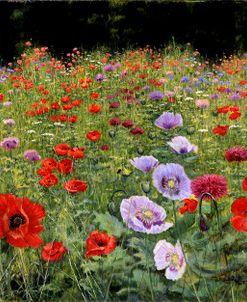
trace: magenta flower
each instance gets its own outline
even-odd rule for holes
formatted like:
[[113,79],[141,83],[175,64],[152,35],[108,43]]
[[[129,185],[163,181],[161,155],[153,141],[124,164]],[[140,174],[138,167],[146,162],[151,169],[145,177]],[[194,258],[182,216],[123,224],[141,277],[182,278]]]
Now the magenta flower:
[[178,240],[175,246],[165,240],[160,240],[156,245],[153,251],[154,253],[154,259],[157,270],[161,270],[166,269],[165,275],[167,279],[175,281],[181,278],[185,272],[186,264],[185,258],[179,241]]
[[28,150],[24,152],[24,158],[29,161],[37,161],[41,159],[41,158],[37,151],[35,150]]
[[20,141],[18,138],[14,137],[7,137],[9,138],[5,138],[1,143],[0,141],[0,147],[4,148],[6,150],[10,150],[14,149],[19,145]]
[[165,223],[166,214],[165,209],[155,203],[148,198],[144,196],[133,196],[128,199],[122,200],[120,207],[120,211],[124,222],[126,223],[129,228],[134,230],[138,232],[141,232],[149,234],[157,234],[163,232],[172,227],[173,223]]

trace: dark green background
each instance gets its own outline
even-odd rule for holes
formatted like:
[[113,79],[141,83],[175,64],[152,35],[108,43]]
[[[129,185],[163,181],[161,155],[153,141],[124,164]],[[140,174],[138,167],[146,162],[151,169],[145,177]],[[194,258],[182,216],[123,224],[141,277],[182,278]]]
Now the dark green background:
[[224,52],[228,54],[238,50],[242,51],[246,50],[247,14],[247,1],[206,1],[202,2],[166,1],[134,1],[88,1],[84,2],[74,1],[53,2],[39,1],[22,3],[16,2],[0,2],[0,56],[8,61],[21,50],[21,42],[31,39],[36,45],[49,46],[59,54],[66,52],[76,46],[88,49],[101,45],[108,46],[113,49],[131,46],[143,46],[147,44],[159,47],[171,41],[173,36],[177,43],[183,44],[189,42],[206,56],[220,55]]

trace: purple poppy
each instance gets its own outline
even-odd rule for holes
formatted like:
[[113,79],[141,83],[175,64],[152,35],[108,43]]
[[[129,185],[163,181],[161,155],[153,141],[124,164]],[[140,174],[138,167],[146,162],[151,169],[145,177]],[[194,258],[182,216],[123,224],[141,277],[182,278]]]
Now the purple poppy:
[[175,281],[181,278],[185,271],[186,265],[185,257],[184,256],[180,242],[178,240],[175,246],[165,240],[160,240],[156,245],[153,251],[154,255],[155,267],[156,265],[157,270],[162,270],[166,268],[166,270],[165,275],[167,279]]
[[229,96],[229,100],[231,100],[236,101],[241,99],[241,96],[239,94],[235,93],[236,94],[233,94]]
[[104,71],[109,72],[113,71],[113,65],[111,64],[107,64],[103,67]]
[[123,199],[120,206],[120,210],[122,218],[126,222],[128,227],[138,232],[141,232],[149,234],[157,234],[165,231],[174,225],[171,223],[165,223],[166,214],[165,209],[155,203],[148,198],[144,196],[133,196],[128,199]]
[[164,98],[164,96],[162,92],[158,91],[154,91],[150,93],[149,96],[152,100],[159,100]]
[[37,161],[41,159],[41,158],[37,151],[35,150],[28,150],[24,152],[24,158],[29,161]]
[[163,164],[159,165],[154,171],[153,176],[153,184],[162,195],[167,198],[173,200],[181,200],[191,195],[191,182],[185,173],[184,169],[180,164],[170,163],[165,165]]
[[208,108],[209,107],[209,103],[208,99],[197,99],[195,102],[196,106],[202,109]]
[[179,126],[182,126],[183,122],[183,120],[181,114],[175,114],[175,116],[173,112],[163,112],[163,113],[159,118],[155,120],[154,124],[158,127],[162,129],[168,130],[169,129],[175,128]]
[[10,150],[14,149],[19,145],[20,141],[18,138],[14,137],[7,137],[9,138],[5,138],[1,143],[0,141],[0,147],[4,148],[6,150]]
[[95,78],[96,81],[101,82],[105,79],[106,79],[106,76],[103,74],[97,74]]
[[4,119],[3,121],[4,125],[11,126],[15,125],[15,121],[12,119]]
[[140,156],[142,157],[137,157],[132,160],[130,160],[130,163],[135,167],[145,173],[147,173],[149,172],[156,167],[159,163],[159,162],[155,157],[151,156]]
[[186,154],[192,152],[197,152],[198,147],[194,145],[189,142],[186,137],[180,136],[176,136],[178,137],[174,137],[170,142],[166,143],[172,148],[175,153],[180,154]]
[[10,107],[12,104],[12,102],[8,101],[6,102],[4,102],[3,105],[5,107]]

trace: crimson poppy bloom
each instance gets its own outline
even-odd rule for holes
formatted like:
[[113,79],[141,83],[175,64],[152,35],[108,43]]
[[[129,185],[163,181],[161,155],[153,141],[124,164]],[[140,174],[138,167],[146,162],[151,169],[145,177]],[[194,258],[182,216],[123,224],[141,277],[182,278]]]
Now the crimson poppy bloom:
[[63,156],[68,154],[68,151],[72,148],[67,144],[60,144],[56,145],[53,149],[56,154],[60,156]]
[[11,246],[23,248],[26,247],[38,248],[43,242],[41,238],[37,235],[43,230],[43,226],[39,224],[45,216],[45,211],[42,205],[33,203],[26,197],[19,198],[11,194],[0,194],[0,239],[6,238],[7,243],[11,245]]
[[243,190],[247,192],[247,177],[245,177],[242,183],[242,186]]
[[235,111],[236,112],[232,112],[229,117],[230,120],[234,120],[238,119],[241,115],[241,112]]
[[40,168],[37,172],[38,175],[41,176],[45,176],[49,174],[52,174],[52,169],[50,168],[42,167],[44,168]]
[[44,246],[43,245],[42,254],[42,259],[45,261],[60,261],[65,253],[67,253],[67,249],[66,248],[63,244],[62,242],[61,242],[56,241],[49,243]]
[[45,187],[50,187],[55,185],[59,182],[58,181],[57,177],[53,174],[48,174],[44,176],[44,178],[39,181],[39,184]]
[[53,169],[57,168],[57,162],[52,158],[46,158],[48,159],[44,159],[41,163],[42,167],[49,168],[49,169]]
[[64,103],[68,103],[70,101],[70,97],[68,96],[64,96],[61,98],[61,102]]
[[84,158],[84,153],[82,152],[86,149],[84,148],[73,148],[68,151],[68,156],[71,158],[75,159],[79,159]]
[[98,230],[94,231],[93,231],[87,239],[86,242],[86,257],[99,256],[103,255],[104,254],[109,254],[115,250],[116,246],[116,238],[113,236],[108,236],[107,234],[100,232]]
[[128,128],[132,128],[134,124],[135,123],[131,120],[125,120],[122,124],[123,127]]
[[227,125],[225,126],[218,126],[214,128],[213,128],[212,132],[214,133],[212,134],[217,134],[221,136],[225,136],[227,133],[229,129],[229,126]]
[[64,114],[59,114],[61,115],[57,116],[57,120],[61,122],[66,122],[68,117],[68,116]]
[[240,231],[247,232],[247,198],[245,197],[241,197],[243,198],[239,198],[234,201],[231,207],[231,212],[233,213],[233,217],[231,219],[231,223],[233,227],[234,228],[238,231]]
[[193,213],[195,212],[197,208],[198,202],[196,199],[191,198],[187,198],[183,200],[184,204],[183,206],[178,209],[178,212],[182,215],[186,213],[187,212]]
[[225,152],[225,159],[230,162],[235,161],[241,162],[242,161],[246,161],[247,159],[247,149],[245,147],[241,146],[236,146],[231,148],[226,151]]
[[82,102],[81,100],[74,100],[71,104],[75,107],[79,107]]
[[64,159],[60,161],[59,160],[57,168],[59,172],[61,172],[63,174],[67,174],[73,171],[73,166],[72,168],[73,163],[71,159]]
[[89,131],[86,136],[89,140],[94,141],[99,140],[101,138],[101,134],[100,132],[96,130],[91,130],[93,131]]
[[108,151],[109,149],[109,145],[105,144],[103,145],[99,148],[103,151]]
[[101,105],[97,104],[92,104],[88,106],[88,111],[91,113],[99,113],[101,110]]
[[91,99],[98,99],[99,97],[99,93],[95,92],[92,92],[91,95]]
[[81,192],[85,192],[87,189],[87,183],[85,181],[77,180],[71,180],[67,182],[63,185],[64,189],[65,189],[69,192],[74,193]]
[[144,129],[140,127],[138,128],[139,127],[132,129],[130,132],[131,134],[136,135],[142,135],[144,133]]
[[[209,193],[216,199],[220,198],[226,195],[228,191],[227,182],[224,176],[220,175],[213,174],[210,174],[206,175],[200,176],[194,179],[191,184],[192,193],[198,198],[200,198],[203,193]],[[210,197],[206,195],[204,199],[210,199]]]
[[121,124],[121,121],[119,117],[115,117],[109,120],[109,124],[113,126],[117,126]]
[[217,109],[218,114],[219,113],[221,113],[225,114],[229,112],[230,110],[230,106],[224,106]]

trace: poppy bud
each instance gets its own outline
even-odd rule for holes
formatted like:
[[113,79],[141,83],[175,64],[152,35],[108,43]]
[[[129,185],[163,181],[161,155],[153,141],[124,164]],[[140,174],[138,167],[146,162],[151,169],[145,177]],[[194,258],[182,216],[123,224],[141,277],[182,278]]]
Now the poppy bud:
[[206,220],[201,214],[199,222],[199,226],[201,231],[204,232],[209,230],[209,228],[206,222]]
[[116,132],[113,130],[112,130],[108,132],[108,135],[112,138],[114,138],[116,136]]
[[141,187],[144,193],[146,193],[146,194],[150,192],[150,182],[146,181],[147,182],[142,182],[141,185]]

